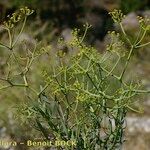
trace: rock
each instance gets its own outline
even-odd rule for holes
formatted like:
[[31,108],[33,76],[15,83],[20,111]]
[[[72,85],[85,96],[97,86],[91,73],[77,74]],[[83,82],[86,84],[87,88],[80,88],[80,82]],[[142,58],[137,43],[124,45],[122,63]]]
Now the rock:
[[139,24],[136,13],[132,12],[133,13],[129,13],[125,18],[126,19],[123,19],[122,23],[125,30],[127,30],[134,31],[139,29]]
[[95,43],[95,47],[98,51],[103,52],[106,48],[106,47],[105,43],[99,40],[96,40]]
[[127,117],[126,121],[127,119],[127,125],[129,133],[130,132],[140,132],[144,133],[142,132],[150,133],[150,118],[144,117]]
[[73,37],[71,33],[71,29],[69,28],[67,28],[63,30],[61,34],[64,39],[66,42],[70,42],[71,41]]
[[119,7],[119,4],[115,1],[117,0],[110,0],[112,1],[108,0],[91,0],[87,1],[85,5],[89,8],[94,8],[94,7],[98,8],[105,9],[108,11],[112,11],[114,9]]
[[36,42],[36,40],[28,34],[26,33],[22,33],[19,38],[18,41],[18,43],[22,43],[23,41],[27,42],[31,44],[35,44]]
[[147,11],[143,11],[142,14],[143,17],[147,17],[150,18],[150,10],[145,10]]
[[86,5],[86,7],[90,8],[97,7],[101,8],[102,6],[101,1],[97,0],[90,0],[88,1],[87,1],[85,5]]
[[33,37],[26,33],[22,33],[19,38],[17,42],[17,46],[18,45],[20,50],[25,50],[26,51],[28,49],[33,50],[35,47],[37,43],[37,42]]

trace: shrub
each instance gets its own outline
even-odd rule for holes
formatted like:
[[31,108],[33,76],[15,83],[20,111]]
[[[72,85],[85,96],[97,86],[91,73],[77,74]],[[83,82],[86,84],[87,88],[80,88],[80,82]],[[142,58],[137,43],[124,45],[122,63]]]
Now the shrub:
[[[116,149],[120,149],[124,141],[124,130],[126,126],[125,118],[128,111],[129,110],[140,112],[132,107],[135,96],[144,93],[149,93],[150,91],[142,90],[138,83],[128,82],[125,79],[127,68],[134,51],[139,48],[146,46],[150,43],[142,43],[144,37],[147,31],[150,29],[146,19],[142,18],[138,18],[141,25],[141,33],[133,43],[124,30],[122,23],[124,16],[121,11],[115,10],[109,13],[114,21],[119,24],[122,32],[122,34],[117,33],[114,31],[109,33],[110,35],[110,42],[105,53],[101,54],[92,47],[86,45],[83,41],[90,26],[86,23],[85,28],[85,34],[81,37],[79,34],[79,30],[75,29],[72,33],[73,36],[70,42],[66,42],[61,39],[57,42],[61,45],[64,45],[69,50],[69,54],[62,49],[57,51],[55,63],[47,65],[40,70],[42,77],[37,80],[36,86],[34,85],[31,76],[37,73],[33,71],[33,66],[37,59],[41,60],[40,57],[50,54],[49,50],[52,49],[48,46],[39,49],[36,45],[34,49],[26,49],[26,52],[23,57],[16,49],[16,45],[19,38],[24,29],[27,16],[34,12],[26,7],[14,13],[6,22],[5,21],[3,26],[8,32],[10,42],[8,46],[0,42],[0,46],[9,51],[9,59],[7,59],[8,69],[5,77],[0,79],[3,83],[0,90],[11,88],[15,89],[16,87],[24,89],[24,92],[28,100],[26,100],[26,104],[19,108],[19,112],[29,124],[32,123],[36,129],[42,132],[46,140],[66,140],[64,141],[72,140],[76,141],[76,147],[63,147],[66,149],[90,150],[95,149],[105,149],[109,150]],[[12,30],[20,20],[24,20],[21,30],[14,41]],[[130,50],[126,51],[126,46]],[[62,149],[61,145],[58,149]],[[123,66],[120,65],[124,62]]]

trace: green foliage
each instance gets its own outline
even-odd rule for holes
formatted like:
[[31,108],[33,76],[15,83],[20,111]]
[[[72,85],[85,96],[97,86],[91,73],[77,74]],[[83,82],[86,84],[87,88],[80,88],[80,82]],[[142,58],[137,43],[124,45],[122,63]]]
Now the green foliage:
[[[27,49],[24,56],[17,51],[16,46],[19,38],[24,29],[26,20],[25,17],[20,31],[15,40],[13,37],[12,27],[17,25],[13,23],[23,21],[18,17],[18,13],[10,17],[10,24],[4,23],[4,27],[8,33],[10,41],[8,45],[1,42],[0,45],[3,49],[9,51],[9,56],[7,60],[7,68],[4,77],[0,78],[1,82],[0,90],[20,88],[24,89],[24,93],[26,97],[26,104],[20,109],[19,114],[23,116],[24,121],[30,123],[32,122],[36,129],[40,130],[47,140],[76,140],[76,147],[63,147],[66,149],[88,150],[97,149],[108,149],[106,150],[120,149],[124,141],[125,118],[129,109],[138,112],[142,110],[136,110],[132,107],[134,97],[143,93],[150,93],[150,91],[141,90],[138,83],[128,82],[125,79],[127,69],[134,51],[139,48],[146,46],[150,43],[142,43],[142,42],[148,30],[149,32],[149,25],[145,24],[145,19],[140,18],[141,26],[141,30],[139,36],[134,42],[131,41],[124,29],[121,21],[124,16],[121,11],[115,10],[109,14],[111,14],[114,21],[119,24],[124,38],[120,38],[120,34],[115,32],[110,32],[110,43],[107,47],[107,51],[102,54],[92,47],[86,46],[83,42],[87,31],[90,26],[85,24],[85,34],[81,37],[79,34],[79,30],[75,29],[72,33],[72,41],[66,42],[61,39],[58,43],[61,45],[65,45],[73,53],[69,52],[71,57],[67,57],[68,54],[61,49],[57,50],[55,63],[38,70],[41,71],[41,76],[35,84],[32,80],[31,75],[36,74],[32,67],[36,62],[37,58],[41,61],[40,57],[45,57],[50,54],[51,46],[46,46],[42,48],[36,45],[34,49]],[[21,9],[24,15],[30,15],[33,11],[25,7],[25,9]],[[124,63],[121,70],[118,70],[118,67],[123,60]],[[130,50],[124,52],[126,45],[126,42]]]
[[120,7],[121,9],[125,14],[131,12],[141,9],[147,8],[148,6],[148,0],[141,0],[143,1],[139,0],[129,0],[123,1],[125,0],[120,0]]

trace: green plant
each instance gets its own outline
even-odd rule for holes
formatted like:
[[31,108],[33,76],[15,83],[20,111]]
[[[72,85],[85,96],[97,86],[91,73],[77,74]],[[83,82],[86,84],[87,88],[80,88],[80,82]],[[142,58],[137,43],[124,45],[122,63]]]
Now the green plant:
[[148,4],[148,0],[144,0],[142,1],[138,0],[134,0],[130,1],[131,0],[125,0],[127,1],[120,0],[120,9],[125,13],[127,13],[139,10],[140,9],[149,9]]
[[[139,112],[142,110],[133,109],[134,97],[143,93],[150,93],[150,91],[142,90],[138,84],[131,81],[129,82],[125,80],[125,74],[134,51],[139,48],[146,46],[150,43],[142,43],[144,36],[150,29],[150,27],[147,23],[148,19],[139,18],[141,30],[136,40],[132,42],[124,30],[122,23],[124,16],[121,11],[115,10],[110,13],[114,22],[118,23],[120,26],[123,36],[122,36],[114,31],[109,33],[110,35],[110,43],[107,47],[107,51],[103,54],[101,54],[96,50],[93,47],[87,46],[83,43],[87,31],[90,27],[87,23],[85,26],[85,33],[83,37],[79,36],[79,30],[75,29],[72,33],[73,37],[71,41],[66,42],[61,39],[57,42],[61,45],[65,45],[69,50],[74,52],[67,54],[63,49],[58,50],[56,54],[56,60],[55,64],[51,64],[42,68],[40,82],[36,81],[38,85],[34,86],[30,75],[34,73],[32,66],[40,56],[49,54],[50,47],[38,48],[36,45],[33,50],[27,49],[24,56],[16,51],[15,47],[25,25],[26,16],[31,14],[33,11],[25,7],[12,15],[7,22],[4,22],[4,27],[8,32],[10,43],[8,46],[0,42],[0,46],[8,50],[9,50],[9,59],[7,59],[8,69],[5,77],[0,79],[3,83],[0,90],[11,88],[22,87],[28,100],[24,106],[24,107],[19,108],[19,114],[23,115],[25,121],[33,122],[34,127],[42,132],[46,140],[65,140],[63,141],[73,140],[77,142],[75,147],[64,146],[65,149],[89,150],[100,149],[108,149],[106,150],[120,149],[124,141],[124,130],[126,126],[125,119],[128,110]],[[23,24],[17,38],[14,40],[12,35],[14,26],[22,17],[24,20]],[[118,68],[123,60],[124,64],[120,71]],[[127,46],[130,51],[125,51]],[[58,149],[64,149],[61,145]]]

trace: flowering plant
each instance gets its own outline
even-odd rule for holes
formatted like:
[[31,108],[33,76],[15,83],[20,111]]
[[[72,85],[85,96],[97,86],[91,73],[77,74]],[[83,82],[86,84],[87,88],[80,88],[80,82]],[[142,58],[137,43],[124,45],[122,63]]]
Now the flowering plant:
[[[32,70],[32,66],[36,59],[48,53],[51,48],[48,46],[38,49],[37,45],[33,50],[27,49],[27,54],[21,58],[20,54],[15,49],[18,40],[25,26],[26,17],[34,12],[26,7],[20,9],[18,12],[13,14],[8,21],[4,22],[4,27],[8,32],[10,43],[8,46],[0,42],[0,46],[10,51],[9,58],[7,62],[9,68],[5,77],[0,79],[5,85],[0,86],[0,90],[18,87],[23,88],[28,99],[25,107],[19,108],[19,112],[28,120],[33,122],[35,128],[41,131],[47,140],[76,140],[76,147],[72,147],[64,146],[65,149],[89,150],[96,149],[108,149],[106,150],[120,149],[124,140],[124,130],[126,126],[125,118],[128,110],[136,111],[138,112],[142,110],[133,109],[132,105],[134,97],[143,93],[150,93],[150,91],[142,90],[141,91],[139,83],[128,82],[124,79],[127,68],[134,51],[139,48],[146,46],[150,43],[142,43],[144,37],[149,29],[149,26],[144,19],[140,19],[141,30],[139,36],[134,42],[131,41],[124,29],[122,23],[124,16],[121,11],[116,10],[110,13],[114,22],[119,23],[122,34],[114,32],[110,32],[110,42],[107,47],[107,51],[101,54],[94,48],[84,44],[83,41],[87,31],[90,27],[87,23],[85,26],[85,33],[81,38],[79,35],[79,30],[76,29],[72,31],[72,40],[68,42],[61,40],[58,43],[66,46],[70,50],[74,51],[69,58],[67,53],[60,48],[56,54],[56,63],[42,68],[40,81],[39,90],[35,89],[30,78],[30,75],[35,73]],[[15,42],[12,37],[12,28],[23,19],[24,19],[22,27]],[[118,70],[118,67],[123,59],[125,61],[122,69]],[[16,64],[16,68],[12,70],[12,64]],[[21,59],[25,59],[25,63],[22,63]],[[125,50],[126,45],[129,49],[129,51]],[[16,76],[18,77],[18,81],[16,81]]]

